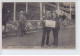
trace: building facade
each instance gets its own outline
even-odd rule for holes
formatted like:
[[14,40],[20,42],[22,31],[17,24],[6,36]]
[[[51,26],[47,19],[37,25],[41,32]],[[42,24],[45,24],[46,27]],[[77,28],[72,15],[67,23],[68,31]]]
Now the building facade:
[[[73,2],[39,2],[41,3],[37,2],[33,3],[35,2],[3,2],[2,5],[2,17],[3,21],[5,18],[8,24],[8,22],[16,22],[17,23],[19,19],[19,15],[20,11],[23,11],[25,16],[26,16],[26,21],[29,26],[30,24],[30,29],[32,26],[32,29],[37,29],[41,28],[41,22],[45,13],[47,10],[52,11],[56,11],[58,14],[58,16],[64,14],[62,13],[66,13],[67,17],[68,15],[70,20],[73,13],[74,15],[75,13],[75,3]],[[13,23],[11,24],[15,25]]]

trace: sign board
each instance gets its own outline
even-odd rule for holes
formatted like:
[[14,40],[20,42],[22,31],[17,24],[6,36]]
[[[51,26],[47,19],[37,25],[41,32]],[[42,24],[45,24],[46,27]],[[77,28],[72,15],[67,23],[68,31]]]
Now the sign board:
[[55,28],[56,24],[56,21],[49,20],[45,20],[45,25],[46,27],[50,27]]

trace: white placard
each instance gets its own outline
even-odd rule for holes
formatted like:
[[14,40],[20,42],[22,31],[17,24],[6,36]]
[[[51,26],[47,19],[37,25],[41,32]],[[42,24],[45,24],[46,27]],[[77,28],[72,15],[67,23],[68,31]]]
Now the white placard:
[[56,24],[56,21],[49,20],[45,20],[45,25],[46,27],[50,27],[55,28]]

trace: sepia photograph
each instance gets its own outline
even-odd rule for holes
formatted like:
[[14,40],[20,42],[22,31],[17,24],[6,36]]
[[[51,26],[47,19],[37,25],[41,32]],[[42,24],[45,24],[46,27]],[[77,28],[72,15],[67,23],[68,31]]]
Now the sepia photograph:
[[75,10],[76,12],[75,2],[2,2],[2,48],[5,49],[75,49],[76,47],[76,36],[75,31],[76,33],[75,29],[76,17],[75,15],[76,13]]

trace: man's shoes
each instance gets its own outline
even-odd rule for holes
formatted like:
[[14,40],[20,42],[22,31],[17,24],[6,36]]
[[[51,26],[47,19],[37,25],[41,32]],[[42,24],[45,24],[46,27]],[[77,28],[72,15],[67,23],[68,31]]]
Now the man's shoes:
[[41,45],[42,48],[44,45]]
[[54,44],[57,48],[58,44],[54,43],[52,43],[53,46]]

